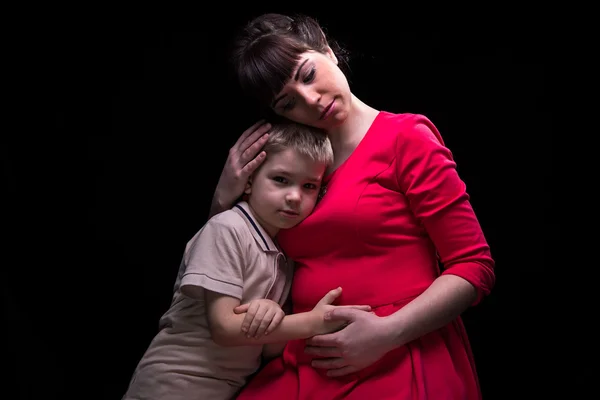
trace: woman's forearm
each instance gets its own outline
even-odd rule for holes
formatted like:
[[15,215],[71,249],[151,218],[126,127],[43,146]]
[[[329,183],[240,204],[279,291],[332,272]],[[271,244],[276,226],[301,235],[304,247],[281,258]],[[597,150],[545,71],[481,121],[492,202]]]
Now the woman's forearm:
[[475,287],[464,279],[455,275],[444,275],[437,278],[428,289],[401,309],[386,318],[392,336],[392,340],[395,346],[401,346],[419,337],[442,327],[454,320],[472,304],[477,295]]
[[224,196],[221,192],[217,187],[213,196],[210,209],[210,213],[208,218],[210,218],[217,214],[227,210],[233,207],[238,198],[233,198],[230,196]]
[[215,193],[212,200],[209,214],[208,219],[212,218],[213,216],[230,208],[223,204],[219,196],[216,191]]

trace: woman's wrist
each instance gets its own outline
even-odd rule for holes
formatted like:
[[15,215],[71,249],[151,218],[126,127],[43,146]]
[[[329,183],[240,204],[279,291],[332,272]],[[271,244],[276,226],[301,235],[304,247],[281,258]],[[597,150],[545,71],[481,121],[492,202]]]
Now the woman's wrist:
[[234,204],[228,204],[224,201],[222,196],[218,190],[214,193],[211,205],[210,214],[211,217],[219,213],[224,211],[232,206]]
[[392,314],[381,318],[381,327],[375,330],[381,335],[378,339],[381,343],[385,343],[390,350],[400,347],[407,343],[404,333],[405,331],[405,327],[401,320],[401,316]]

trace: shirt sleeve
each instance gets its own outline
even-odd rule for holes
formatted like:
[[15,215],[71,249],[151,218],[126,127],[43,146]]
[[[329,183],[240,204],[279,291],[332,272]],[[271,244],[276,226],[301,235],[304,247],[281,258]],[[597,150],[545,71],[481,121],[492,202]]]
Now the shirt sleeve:
[[190,242],[187,247],[185,257],[186,268],[181,280],[181,292],[191,297],[196,297],[203,291],[197,291],[198,287],[237,298],[241,300],[243,292],[243,266],[244,254],[241,235],[236,230],[234,224],[223,221],[216,221],[213,217]]
[[483,297],[489,294],[495,282],[494,267],[495,263],[491,256],[490,249],[469,200],[464,182],[460,179],[456,169],[456,164],[449,149],[445,147],[437,128],[424,116],[416,115],[413,121],[398,135],[396,145],[396,174],[400,188],[407,197],[412,210],[416,216],[423,224],[436,248],[443,267],[442,275],[451,274],[459,276],[471,283],[477,290],[478,296],[474,303],[479,303]]

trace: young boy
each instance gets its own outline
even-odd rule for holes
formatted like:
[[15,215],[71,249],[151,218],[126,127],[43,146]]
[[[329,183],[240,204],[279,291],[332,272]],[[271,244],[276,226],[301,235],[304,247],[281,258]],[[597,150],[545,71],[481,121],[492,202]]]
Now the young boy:
[[309,312],[284,316],[282,308],[288,296],[293,272],[291,263],[279,249],[275,239],[279,230],[295,226],[311,213],[317,201],[322,177],[333,156],[328,138],[321,130],[293,123],[273,123],[264,149],[268,157],[251,178],[245,189],[246,198],[232,208],[211,218],[187,244],[176,281],[172,305],[160,320],[160,330],[137,366],[124,399],[164,400],[187,399],[231,399],[259,367],[263,355],[273,355],[281,351],[286,341],[306,338],[342,328],[339,322],[324,322],[323,314],[333,308],[331,304],[341,293],[341,288],[332,290]]

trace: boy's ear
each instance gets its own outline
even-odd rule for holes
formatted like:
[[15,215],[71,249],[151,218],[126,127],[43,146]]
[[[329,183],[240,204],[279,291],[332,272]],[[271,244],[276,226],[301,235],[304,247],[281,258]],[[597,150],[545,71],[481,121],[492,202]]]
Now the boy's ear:
[[251,194],[252,182],[252,176],[250,176],[247,182],[244,190],[244,194],[248,195]]

